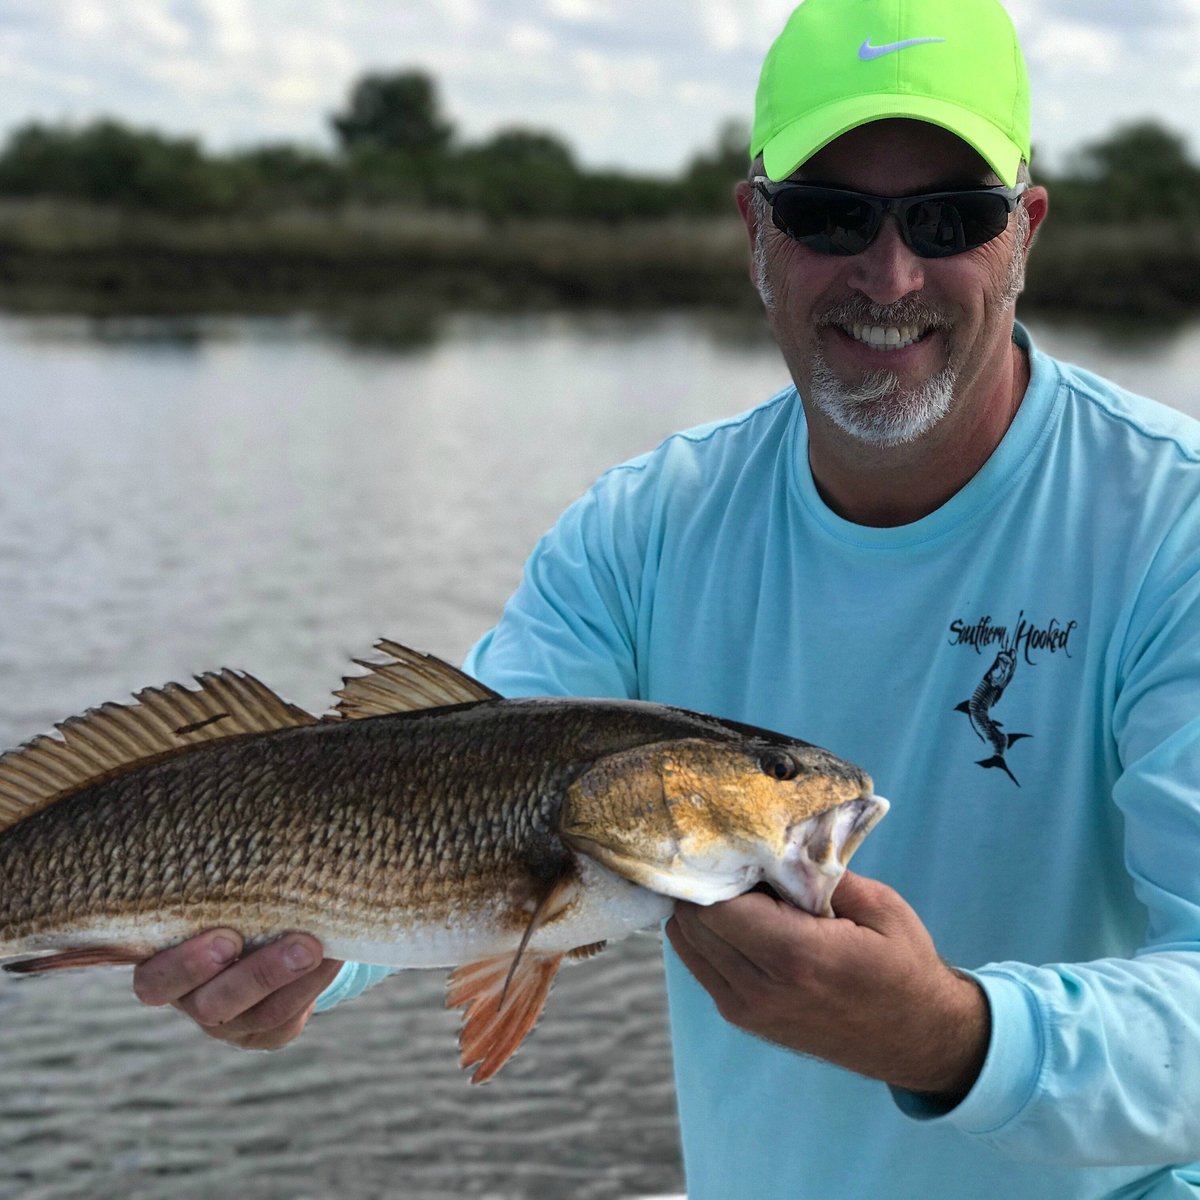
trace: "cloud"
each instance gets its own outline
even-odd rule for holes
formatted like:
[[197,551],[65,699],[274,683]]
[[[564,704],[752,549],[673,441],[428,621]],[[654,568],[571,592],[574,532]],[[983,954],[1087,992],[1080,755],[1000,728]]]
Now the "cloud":
[[1119,33],[1115,30],[1072,19],[1045,17],[1034,25],[1030,34],[1023,39],[1023,46],[1030,69],[1042,78],[1078,78],[1079,74],[1105,76],[1114,70],[1120,62],[1122,43]]
[[[369,70],[424,69],[435,77],[449,116],[464,139],[481,139],[503,125],[545,128],[567,139],[584,163],[646,170],[675,168],[712,144],[719,126],[730,117],[749,122],[761,57],[792,11],[791,0],[479,0],[18,0],[0,0],[0,83],[5,99],[0,134],[30,119],[84,121],[102,113],[180,134],[199,135],[215,149],[281,139],[329,144],[328,115],[342,106],[354,80]],[[1155,115],[1192,136],[1200,127],[1200,63],[1179,48],[1200,34],[1198,0],[1143,0],[1099,5],[1092,0],[1005,0],[1027,50],[1034,92],[1035,142],[1051,159],[1135,115]]]

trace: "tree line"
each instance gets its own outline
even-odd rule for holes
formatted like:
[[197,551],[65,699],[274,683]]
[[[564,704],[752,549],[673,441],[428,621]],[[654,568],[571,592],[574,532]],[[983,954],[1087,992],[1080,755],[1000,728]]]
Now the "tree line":
[[[351,204],[394,204],[418,209],[469,212],[493,220],[539,217],[612,222],[679,215],[697,217],[731,213],[731,184],[746,173],[746,131],[734,122],[723,124],[709,149],[699,154],[674,178],[582,168],[568,145],[554,133],[527,127],[504,128],[480,143],[462,143],[444,110],[434,81],[418,70],[366,75],[353,85],[343,110],[329,117],[337,147],[328,153],[287,144],[266,145],[226,154],[208,154],[197,139],[171,136],[104,118],[79,126],[31,122],[13,131],[0,153],[0,197],[46,197],[183,216],[271,212],[290,207],[336,209]],[[1036,178],[1053,186],[1055,219],[1094,224],[1186,219],[1200,211],[1200,167],[1191,161],[1184,137],[1153,121],[1128,124],[1076,152],[1064,170],[1049,178],[1033,161]]]

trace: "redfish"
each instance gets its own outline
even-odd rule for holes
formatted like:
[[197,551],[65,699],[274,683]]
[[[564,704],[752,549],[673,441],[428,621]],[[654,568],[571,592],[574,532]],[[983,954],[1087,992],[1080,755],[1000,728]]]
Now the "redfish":
[[137,962],[210,927],[240,929],[249,948],[297,929],[313,933],[330,956],[402,968],[449,967],[447,1005],[464,1009],[459,1056],[477,1083],[494,1075],[533,1027],[563,958],[586,958],[611,941],[662,921],[678,897],[707,905],[767,883],[788,900],[816,914],[831,914],[830,897],[852,853],[888,808],[863,771],[814,746],[783,735],[675,708],[645,702],[548,698],[507,700],[444,662],[384,640],[367,674],[344,680],[333,714],[319,718],[283,700],[249,674],[224,670],[137,693],[132,704],[103,704],[0,758],[0,960],[18,974]]

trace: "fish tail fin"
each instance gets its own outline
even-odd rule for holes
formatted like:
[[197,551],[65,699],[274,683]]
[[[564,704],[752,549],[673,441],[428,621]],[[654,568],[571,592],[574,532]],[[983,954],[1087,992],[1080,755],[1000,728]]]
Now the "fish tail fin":
[[978,761],[978,765],[985,768],[997,768],[1001,769],[1006,773],[1013,783],[1020,787],[1018,780],[1012,773],[1002,755],[996,755],[988,759]]
[[1033,736],[1025,733],[1012,733],[1007,735],[1007,744],[1009,749],[1019,740]]
[[459,1037],[461,1066],[465,1069],[477,1064],[471,1083],[482,1083],[493,1077],[516,1050],[537,1022],[564,955],[526,949],[515,966],[511,954],[498,955],[456,968],[448,978],[446,1004],[448,1008],[464,1007],[464,1017]]
[[196,676],[196,689],[174,683],[137,692],[131,704],[107,703],[56,725],[54,734],[39,736],[0,757],[0,832],[68,795],[144,763],[173,756],[199,744],[235,736],[316,723],[316,717],[285,701],[249,674],[228,670]]

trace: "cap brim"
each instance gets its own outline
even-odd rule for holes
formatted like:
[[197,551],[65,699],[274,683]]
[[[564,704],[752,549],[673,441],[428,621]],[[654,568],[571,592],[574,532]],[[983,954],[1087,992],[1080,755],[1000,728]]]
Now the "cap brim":
[[892,118],[911,118],[939,125],[971,145],[993,169],[1006,186],[1015,186],[1020,161],[1026,157],[1021,148],[986,119],[969,110],[942,100],[911,95],[875,94],[844,100],[809,113],[786,126],[769,139],[763,148],[764,168],[768,177],[775,181],[785,179],[820,149],[851,129],[878,120]]

